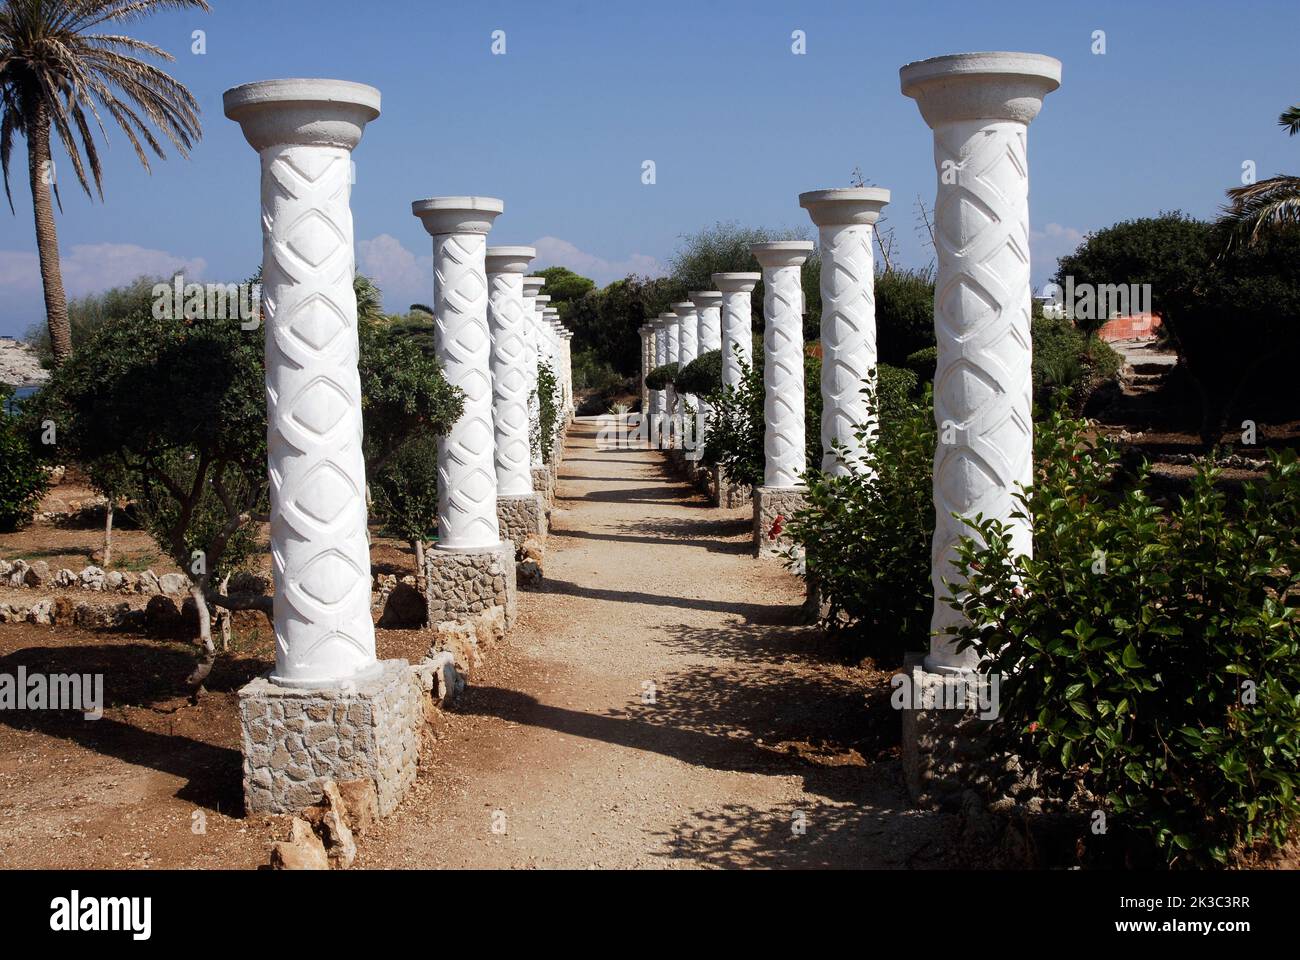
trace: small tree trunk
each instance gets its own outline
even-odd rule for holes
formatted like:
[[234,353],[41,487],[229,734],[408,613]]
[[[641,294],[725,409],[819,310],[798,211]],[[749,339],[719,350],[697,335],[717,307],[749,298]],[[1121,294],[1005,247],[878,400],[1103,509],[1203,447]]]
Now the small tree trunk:
[[[217,609],[216,618],[221,638],[221,652],[229,652],[232,634],[233,611],[225,609]],[[220,593],[224,596],[228,595],[229,574],[228,573],[221,583],[219,589]]]
[[57,234],[51,197],[51,185],[54,181],[54,169],[50,153],[50,120],[47,109],[39,97],[28,117],[27,134],[30,185],[43,290],[54,365],[60,366],[72,353],[72,344],[65,289],[62,281]]
[[418,591],[422,597],[426,595],[426,591],[425,544],[422,539],[416,538],[412,543],[416,560],[416,583]]
[[207,574],[205,573],[192,583],[190,593],[196,605],[199,624],[199,638],[202,649],[202,655],[194,670],[187,679],[187,684],[192,688],[191,700],[196,703],[203,689],[203,685],[214,666],[216,657],[216,650],[213,642],[211,617],[206,598]]
[[114,500],[110,495],[107,505],[104,538],[103,560],[102,565],[104,568],[108,568],[112,559],[112,542],[114,515],[115,505]]

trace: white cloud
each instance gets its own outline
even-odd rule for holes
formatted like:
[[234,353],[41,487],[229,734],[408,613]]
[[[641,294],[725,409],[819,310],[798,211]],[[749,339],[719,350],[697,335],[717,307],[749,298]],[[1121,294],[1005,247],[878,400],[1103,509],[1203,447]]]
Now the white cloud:
[[[184,273],[187,279],[200,279],[208,266],[204,258],[188,258],[131,244],[74,244],[61,252],[60,260],[65,290],[70,297],[77,297],[125,284],[141,276],[169,277],[178,271]],[[38,255],[34,251],[0,251],[0,290],[18,295],[34,293],[42,290]]]
[[358,269],[377,284],[384,294],[385,310],[391,313],[403,313],[411,303],[429,303],[432,296],[432,255],[419,257],[406,249],[398,239],[388,234],[382,234],[372,239],[360,241],[357,245],[356,256]]
[[568,241],[550,236],[544,236],[533,243],[539,253],[532,268],[541,269],[551,266],[564,266],[579,274],[590,278],[602,286],[631,274],[652,277],[662,276],[667,273],[665,265],[655,257],[635,252],[624,260],[612,261],[583,251]]
[[1074,252],[1085,236],[1082,231],[1056,223],[1048,223],[1042,231],[1030,229],[1030,251],[1033,282],[1036,289],[1056,274],[1058,258]]

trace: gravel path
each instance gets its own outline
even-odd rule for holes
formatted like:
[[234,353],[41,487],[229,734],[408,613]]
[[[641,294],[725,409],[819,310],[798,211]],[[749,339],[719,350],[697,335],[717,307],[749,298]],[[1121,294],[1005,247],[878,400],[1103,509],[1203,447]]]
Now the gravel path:
[[595,420],[582,419],[571,430],[548,547],[545,586],[521,595],[521,617],[506,641],[487,654],[487,664],[446,718],[416,787],[397,812],[363,843],[358,867],[922,867],[942,865],[952,854],[951,818],[908,809],[896,758],[898,730],[884,674],[843,664],[812,629],[796,623],[802,585],[777,563],[756,561],[749,553],[750,511],[709,509],[698,494],[668,476],[658,451],[598,451]]

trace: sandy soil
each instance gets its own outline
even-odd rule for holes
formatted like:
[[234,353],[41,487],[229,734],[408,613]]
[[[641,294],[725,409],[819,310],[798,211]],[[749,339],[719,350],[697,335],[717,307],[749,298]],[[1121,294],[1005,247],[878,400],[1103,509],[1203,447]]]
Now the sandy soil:
[[713,511],[694,491],[668,478],[658,452],[597,451],[594,421],[580,420],[573,429],[562,471],[543,588],[521,595],[521,620],[449,715],[412,795],[362,848],[359,867],[463,867],[940,866],[953,854],[950,818],[908,808],[895,755],[900,731],[883,674],[843,664],[813,628],[796,624],[801,583],[776,563],[755,561],[749,554],[750,511]]

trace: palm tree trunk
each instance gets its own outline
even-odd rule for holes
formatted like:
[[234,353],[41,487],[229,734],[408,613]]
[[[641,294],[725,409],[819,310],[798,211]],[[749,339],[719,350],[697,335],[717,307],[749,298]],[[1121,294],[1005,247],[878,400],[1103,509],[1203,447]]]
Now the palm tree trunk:
[[72,346],[66,296],[61,275],[58,242],[50,190],[54,171],[50,151],[50,123],[46,107],[38,102],[27,128],[29,175],[44,296],[54,364],[58,366],[71,355]]

